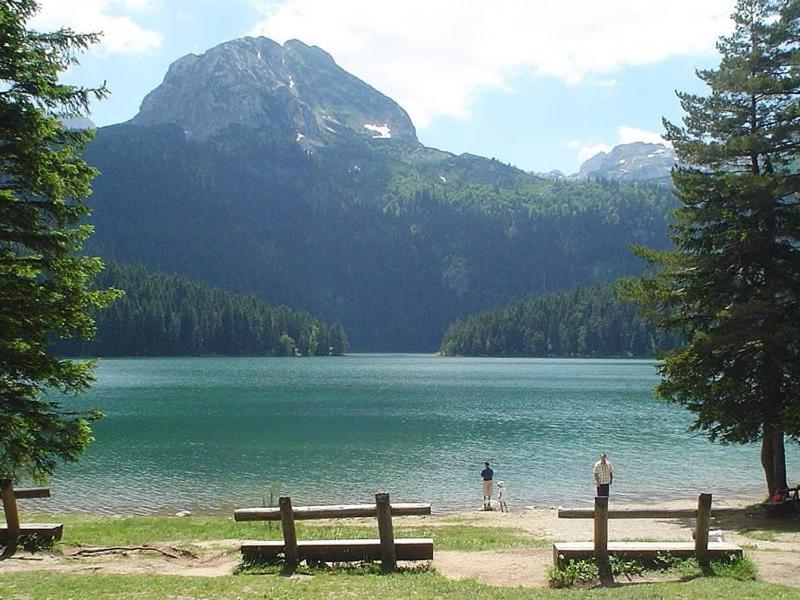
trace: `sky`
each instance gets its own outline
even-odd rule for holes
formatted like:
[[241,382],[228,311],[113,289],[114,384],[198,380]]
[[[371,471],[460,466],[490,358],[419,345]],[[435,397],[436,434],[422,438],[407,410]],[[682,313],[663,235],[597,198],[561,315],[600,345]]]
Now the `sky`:
[[106,82],[111,96],[93,106],[91,118],[99,127],[132,119],[145,95],[159,84],[171,63],[189,53],[200,54],[220,43],[240,37],[263,35],[281,43],[294,38],[328,51],[341,66],[398,102],[410,114],[422,143],[456,153],[468,152],[500,160],[530,171],[576,172],[582,161],[619,143],[661,141],[662,117],[678,122],[683,114],[674,91],[705,92],[694,71],[718,64],[715,41],[731,29],[729,17],[734,0],[481,0],[141,0],[40,0],[41,9],[29,26],[42,31],[63,27],[103,33],[102,40],[63,76],[66,82],[91,87]]

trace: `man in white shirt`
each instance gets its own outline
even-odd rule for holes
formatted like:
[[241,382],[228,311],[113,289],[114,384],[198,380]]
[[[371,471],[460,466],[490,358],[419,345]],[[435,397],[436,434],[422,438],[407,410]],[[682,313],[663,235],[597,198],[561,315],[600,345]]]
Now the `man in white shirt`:
[[613,465],[607,460],[607,456],[605,452],[601,452],[600,456],[600,460],[595,463],[593,472],[597,487],[597,496],[603,496],[608,497],[610,485],[613,483]]

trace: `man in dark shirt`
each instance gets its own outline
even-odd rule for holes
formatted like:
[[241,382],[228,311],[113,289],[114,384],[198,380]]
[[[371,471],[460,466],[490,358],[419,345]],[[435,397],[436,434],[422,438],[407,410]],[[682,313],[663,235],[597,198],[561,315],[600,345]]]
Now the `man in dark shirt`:
[[491,510],[491,498],[493,491],[493,471],[490,467],[489,462],[485,462],[483,471],[481,472],[483,491],[484,510]]

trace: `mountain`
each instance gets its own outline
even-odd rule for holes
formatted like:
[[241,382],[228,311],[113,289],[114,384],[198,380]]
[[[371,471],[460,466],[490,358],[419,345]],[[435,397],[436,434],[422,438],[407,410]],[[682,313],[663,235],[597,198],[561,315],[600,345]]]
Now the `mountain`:
[[667,247],[667,211],[675,205],[668,189],[658,185],[546,180],[493,159],[467,154],[457,155],[421,145],[405,112],[395,103],[337,66],[327,53],[295,41],[281,46],[264,38],[245,38],[220,45],[199,56],[184,57],[171,66],[162,84],[144,99],[140,113],[128,123],[100,128],[85,157],[102,172],[94,182],[91,250],[109,259],[144,264],[148,269],[178,274],[237,293],[254,294],[270,304],[293,306],[344,326],[353,350],[389,351],[436,350],[447,325],[456,319],[527,294],[549,292],[638,272],[642,265],[628,250],[630,243]]
[[671,170],[676,163],[676,158],[673,150],[665,145],[639,142],[615,146],[609,153],[601,152],[590,158],[581,165],[578,173],[571,177],[575,179],[586,180],[591,179],[596,180],[601,179],[622,181],[653,182],[669,183]]
[[297,40],[287,41],[283,46],[263,37],[255,38],[247,37],[216,46],[201,56],[189,54],[171,65],[162,84],[145,97],[139,112],[131,122],[136,125],[175,123],[184,129],[189,137],[205,139],[233,124],[258,128],[280,138],[312,147],[325,145],[345,129],[367,138],[392,139],[418,145],[415,129],[408,115],[397,103],[339,67],[331,56],[316,46],[310,47]]

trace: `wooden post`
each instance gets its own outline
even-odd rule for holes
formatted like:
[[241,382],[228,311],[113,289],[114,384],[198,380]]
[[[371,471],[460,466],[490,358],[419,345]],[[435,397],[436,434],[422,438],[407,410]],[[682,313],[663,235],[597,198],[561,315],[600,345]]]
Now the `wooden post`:
[[381,557],[382,571],[387,572],[396,570],[396,552],[394,539],[392,518],[390,500],[388,493],[376,493],[375,498],[377,510],[377,516],[381,549]]
[[279,498],[279,505],[284,543],[285,569],[288,572],[293,572],[296,568],[298,564],[298,551],[297,540],[292,503],[290,497],[287,496]]
[[698,498],[698,504],[695,535],[695,556],[700,564],[704,564],[708,562],[708,536],[711,514],[712,494],[700,494]]
[[8,557],[15,553],[20,532],[20,523],[12,479],[3,477],[0,481],[0,498],[1,496],[7,527],[7,536],[5,542],[5,548],[3,554]]
[[599,564],[607,560],[608,556],[608,551],[607,547],[608,541],[608,497],[603,497],[599,496],[595,497],[594,516],[594,549],[595,559]]

